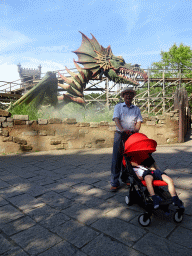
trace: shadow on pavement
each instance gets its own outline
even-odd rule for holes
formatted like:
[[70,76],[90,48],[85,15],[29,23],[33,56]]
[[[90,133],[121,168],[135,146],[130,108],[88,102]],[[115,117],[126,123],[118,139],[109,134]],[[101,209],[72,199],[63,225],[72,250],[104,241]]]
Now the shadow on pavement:
[[[160,168],[173,178],[179,195],[186,205],[186,212],[182,224],[175,224],[170,218],[153,217],[151,225],[146,228],[139,226],[137,218],[144,211],[136,205],[128,207],[123,200],[127,192],[126,186],[122,186],[118,193],[110,193],[110,170],[112,149],[98,149],[77,151],[57,151],[16,155],[0,156],[0,241],[3,245],[0,250],[0,254],[10,255],[14,251],[16,256],[23,252],[23,255],[98,255],[144,255],[160,255],[156,245],[161,244],[166,255],[192,255],[191,244],[188,240],[192,238],[192,198],[191,194],[192,176],[192,151],[190,146],[184,146],[158,147],[157,151],[154,156]],[[156,244],[151,244],[151,249],[147,253],[146,245],[152,239],[156,239]],[[172,254],[166,252],[167,246]]]

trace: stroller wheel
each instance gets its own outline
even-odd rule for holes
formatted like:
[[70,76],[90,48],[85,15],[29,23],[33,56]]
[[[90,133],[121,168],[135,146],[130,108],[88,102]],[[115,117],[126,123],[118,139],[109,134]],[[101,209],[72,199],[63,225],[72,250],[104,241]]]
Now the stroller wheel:
[[176,223],[178,223],[182,222],[183,218],[183,213],[179,211],[176,211],[174,214],[173,218]]
[[151,218],[147,215],[149,214],[144,213],[146,214],[142,214],[138,217],[138,221],[141,226],[146,227],[150,225],[151,221]]
[[125,196],[125,201],[128,206],[130,204],[130,200],[129,196]]

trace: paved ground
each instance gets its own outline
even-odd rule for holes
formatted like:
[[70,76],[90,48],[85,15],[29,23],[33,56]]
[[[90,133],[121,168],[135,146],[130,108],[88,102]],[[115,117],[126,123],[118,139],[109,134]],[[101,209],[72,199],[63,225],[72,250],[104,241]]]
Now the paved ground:
[[138,224],[138,216],[144,211],[136,205],[129,207],[125,204],[124,199],[127,190],[124,186],[117,194],[109,192],[110,167],[112,149],[104,149],[76,151],[58,151],[40,152],[21,155],[14,155],[0,156],[0,255],[16,255],[20,256],[29,255],[38,255],[45,256],[50,255],[83,256],[87,255],[94,256],[123,256],[128,255],[133,256],[150,255],[163,256],[192,255],[192,141],[173,146],[159,146],[155,154],[155,158],[161,169],[166,169],[175,182],[178,192],[186,207],[186,211],[182,224],[174,224],[171,216],[166,217],[160,213],[152,218],[151,226],[144,228]]

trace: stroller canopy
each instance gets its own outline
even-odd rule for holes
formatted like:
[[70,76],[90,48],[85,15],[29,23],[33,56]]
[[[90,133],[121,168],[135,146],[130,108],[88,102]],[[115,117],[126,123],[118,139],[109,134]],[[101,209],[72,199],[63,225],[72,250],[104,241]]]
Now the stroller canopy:
[[125,148],[124,153],[124,154],[128,156],[132,156],[140,152],[151,153],[155,151],[156,151],[157,142],[154,140],[150,139],[145,135],[141,133],[136,133],[132,135],[127,139],[127,140],[124,145]]

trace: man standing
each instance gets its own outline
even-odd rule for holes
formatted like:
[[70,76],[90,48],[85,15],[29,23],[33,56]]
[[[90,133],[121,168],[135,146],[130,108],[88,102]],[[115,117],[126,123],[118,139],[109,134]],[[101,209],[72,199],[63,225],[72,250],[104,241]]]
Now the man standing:
[[[112,157],[111,176],[111,191],[115,192],[119,189],[120,185],[119,178],[121,172],[122,160],[123,156],[121,151],[120,149],[122,141],[122,135],[124,132],[129,133],[139,132],[140,126],[141,128],[142,117],[140,111],[140,110],[137,106],[133,105],[132,106],[132,101],[136,94],[136,93],[132,88],[128,87],[121,92],[121,97],[124,98],[124,103],[120,103],[116,105],[114,109],[113,120],[115,121],[116,127],[116,131],[114,137],[113,153]],[[125,176],[122,172],[121,178],[122,182],[126,183],[126,174]]]

